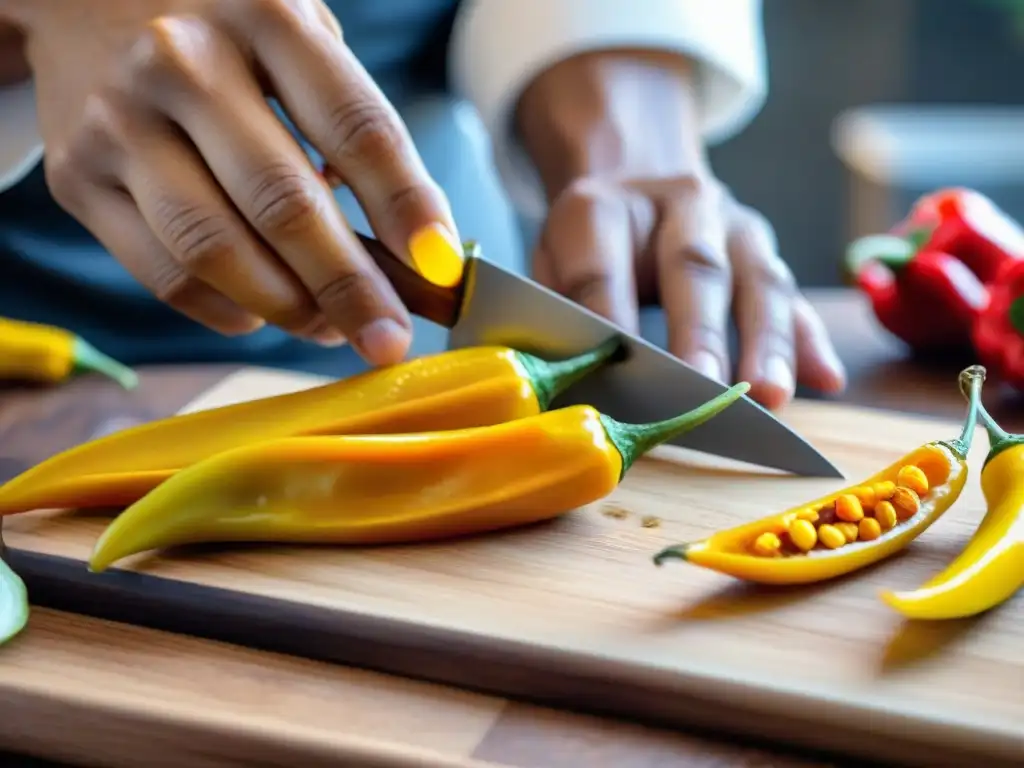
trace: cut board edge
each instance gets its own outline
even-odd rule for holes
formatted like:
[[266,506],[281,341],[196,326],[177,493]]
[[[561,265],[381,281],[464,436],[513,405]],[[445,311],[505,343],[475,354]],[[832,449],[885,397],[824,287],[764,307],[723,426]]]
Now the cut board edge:
[[[498,639],[499,653],[495,653],[494,638],[389,616],[362,612],[332,613],[286,599],[231,590],[147,574],[112,573],[84,578],[78,560],[12,549],[12,559],[42,606],[116,622],[329,663],[334,663],[580,713],[627,719],[662,728],[699,729],[814,751],[832,759],[890,760],[904,765],[957,766],[983,759],[994,768],[1017,765],[1012,756],[1020,740],[1017,734],[982,727],[975,721],[958,723],[934,718],[915,719],[910,712],[865,712],[861,703],[754,687],[746,697],[710,695],[707,684],[691,675],[660,677],[656,670],[631,668],[626,663],[588,654],[581,660],[554,645],[533,646],[514,639]],[[743,681],[725,680],[727,690],[744,689]],[[152,611],[152,595],[158,595],[161,611]],[[466,657],[481,660],[476,665],[458,662]],[[609,667],[622,667],[624,674],[609,673]],[[232,596],[227,602],[216,598],[225,591]]]

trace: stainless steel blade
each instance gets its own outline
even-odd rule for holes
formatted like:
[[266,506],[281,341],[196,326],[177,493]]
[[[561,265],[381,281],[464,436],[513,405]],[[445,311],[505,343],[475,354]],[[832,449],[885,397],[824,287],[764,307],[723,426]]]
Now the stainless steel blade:
[[[449,348],[486,344],[504,344],[545,357],[566,356],[581,352],[616,334],[624,339],[629,357],[589,376],[561,396],[553,405],[588,404],[620,421],[642,423],[670,417],[702,404],[727,388],[643,339],[626,334],[608,321],[532,281],[505,270],[479,257],[467,263],[465,298],[460,317],[449,334]],[[673,441],[674,445],[760,466],[774,468],[804,476],[843,478],[842,472],[797,433],[749,397],[742,398],[710,421]]]

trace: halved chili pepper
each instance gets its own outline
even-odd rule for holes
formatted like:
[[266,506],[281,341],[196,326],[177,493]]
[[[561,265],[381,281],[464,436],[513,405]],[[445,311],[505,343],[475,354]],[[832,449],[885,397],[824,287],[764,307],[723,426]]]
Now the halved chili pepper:
[[493,426],[414,434],[285,438],[224,452],[182,470],[119,515],[99,538],[89,562],[90,570],[99,571],[130,555],[167,546],[204,542],[291,542],[353,544],[409,543],[485,532],[547,520],[603,498],[613,490],[640,456],[667,440],[704,424],[744,395],[750,385],[743,381],[695,409],[659,423],[635,425],[618,422],[588,406],[572,406]]
[[669,546],[654,556],[655,565],[674,558],[742,579],[771,584],[798,584],[825,580],[853,572],[895,554],[923,533],[959,498],[968,475],[967,458],[972,441],[985,371],[981,366],[971,366],[959,374],[970,391],[970,406],[959,438],[926,443],[855,486],[847,487],[802,505],[715,534],[703,540]]
[[1024,259],[1024,230],[989,198],[975,190],[959,187],[941,189],[920,197],[915,203],[906,219],[894,228],[894,233],[906,236],[920,249],[946,252],[962,260],[984,284],[991,281],[1006,262]]
[[1009,434],[1001,427],[980,404],[977,411],[988,434],[990,448],[981,472],[981,486],[988,509],[980,525],[960,555],[945,569],[916,590],[883,592],[882,599],[895,610],[912,619],[947,619],[973,616],[994,608],[1009,599],[1024,585],[1024,435]]
[[847,267],[859,288],[869,297],[875,315],[881,325],[915,350],[966,348],[970,345],[972,323],[987,303],[987,291],[978,278],[965,264],[950,254],[937,250],[916,251],[913,241],[891,235],[863,237],[851,244],[846,257]]
[[991,373],[993,378],[1019,388],[1024,388],[1024,261],[1007,262],[989,286],[989,301],[983,312],[976,318],[972,328],[973,343],[980,360]]
[[0,486],[0,516],[41,508],[77,508],[117,506],[134,502],[184,467],[222,451],[265,440],[298,435],[375,434],[483,426],[531,416],[547,409],[554,398],[578,380],[615,359],[622,345],[616,337],[587,352],[561,361],[550,361],[503,346],[473,347],[426,356],[305,390],[162,419],[114,433],[55,455]]

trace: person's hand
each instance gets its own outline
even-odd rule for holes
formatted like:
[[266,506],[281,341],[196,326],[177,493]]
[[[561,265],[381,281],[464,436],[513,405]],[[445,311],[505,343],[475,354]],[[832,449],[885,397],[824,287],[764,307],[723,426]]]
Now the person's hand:
[[[722,382],[734,377],[751,382],[751,396],[767,407],[776,409],[790,400],[798,382],[827,393],[843,388],[845,373],[819,317],[798,290],[791,271],[780,256],[772,227],[760,213],[738,202],[711,173],[700,149],[686,144],[697,135],[687,101],[691,94],[679,58],[600,53],[563,63],[536,80],[519,103],[520,130],[545,183],[550,205],[533,257],[534,278],[632,332],[638,331],[638,307],[659,303],[665,312],[668,351]],[[735,320],[739,346],[738,360],[730,360],[728,345],[730,318]]]
[[88,229],[130,273],[158,297],[192,319],[226,335],[249,333],[268,323],[331,346],[348,340],[369,363],[382,364],[401,360],[409,346],[411,325],[407,310],[345,222],[328,185],[266,101],[272,95],[327,163],[331,173],[352,188],[376,234],[391,250],[417,265],[424,253],[448,261],[439,265],[442,282],[462,267],[457,235],[446,198],[426,171],[398,115],[347,48],[335,18],[320,0],[26,0],[12,3],[14,22],[24,30],[37,92],[47,182],[56,200]]
[[[835,391],[843,385],[843,370],[819,317],[799,291],[788,267],[779,255],[772,227],[760,213],[739,203],[714,178],[680,177],[626,179],[582,177],[568,186],[553,202],[533,259],[536,279],[632,332],[638,332],[638,310],[641,305],[661,304],[665,315],[669,351],[721,382],[734,377],[752,382],[751,396],[770,408],[777,408],[792,398],[797,374],[802,383],[822,391]],[[737,361],[729,360],[728,333],[731,317],[735,320],[740,352]]]

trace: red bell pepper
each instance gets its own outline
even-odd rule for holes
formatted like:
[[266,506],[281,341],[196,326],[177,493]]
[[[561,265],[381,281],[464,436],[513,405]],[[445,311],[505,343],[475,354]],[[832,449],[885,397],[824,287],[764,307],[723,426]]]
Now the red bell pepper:
[[976,191],[965,188],[944,188],[923,196],[916,201],[907,217],[893,229],[893,233],[908,238],[917,248],[946,252],[960,259],[985,283],[992,280],[1002,265],[1007,261],[1024,259],[1024,230],[987,197]]
[[847,253],[847,264],[859,288],[868,296],[877,319],[883,327],[917,351],[967,348],[971,343],[971,329],[977,315],[987,305],[987,290],[979,279],[963,262],[949,254],[934,250],[917,251],[912,242],[899,236],[882,235],[863,238],[853,243]]
[[1004,264],[989,287],[990,298],[987,306],[975,320],[972,334],[974,347],[979,359],[992,377],[1019,389],[1024,389],[1024,261],[1014,261]]

